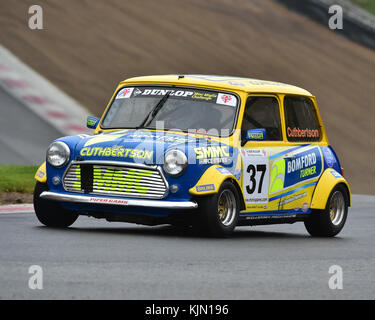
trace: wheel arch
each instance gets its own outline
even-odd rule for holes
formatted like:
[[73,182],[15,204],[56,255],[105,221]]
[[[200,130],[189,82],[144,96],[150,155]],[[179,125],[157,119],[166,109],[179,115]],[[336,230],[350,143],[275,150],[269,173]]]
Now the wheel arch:
[[189,189],[189,193],[193,195],[198,197],[205,196],[217,193],[222,185],[225,181],[229,181],[233,184],[237,191],[240,198],[241,211],[247,208],[246,207],[242,191],[238,181],[232,173],[228,172],[230,171],[222,173],[217,170],[217,168],[223,168],[218,165],[214,165],[209,168],[204,173],[199,180],[193,187]]
[[244,198],[243,193],[240,186],[238,182],[235,178],[229,178],[224,181],[229,181],[233,184],[237,191],[240,199],[240,211],[245,210],[246,208],[246,206]]
[[350,207],[351,205],[351,195],[350,190],[348,186],[348,184],[341,182],[337,184],[336,183],[335,187],[338,185],[342,185],[345,189],[347,193],[348,206]]
[[312,197],[311,205],[311,209],[315,209],[324,210],[326,206],[329,196],[334,188],[338,185],[343,185],[347,193],[348,202],[348,206],[351,206],[351,193],[350,188],[348,183],[342,175],[333,169],[326,169],[323,174],[319,180]]

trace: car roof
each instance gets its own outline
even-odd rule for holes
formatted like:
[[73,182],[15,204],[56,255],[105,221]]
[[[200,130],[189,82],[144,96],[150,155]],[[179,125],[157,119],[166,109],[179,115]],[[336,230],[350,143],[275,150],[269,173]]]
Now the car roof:
[[133,83],[142,84],[161,84],[159,83],[167,84],[193,86],[199,86],[220,88],[230,90],[237,90],[252,93],[273,93],[294,94],[308,96],[312,96],[312,94],[305,89],[295,86],[278,82],[268,81],[256,79],[226,76],[216,75],[159,75],[136,77],[127,79],[121,82],[121,84]]

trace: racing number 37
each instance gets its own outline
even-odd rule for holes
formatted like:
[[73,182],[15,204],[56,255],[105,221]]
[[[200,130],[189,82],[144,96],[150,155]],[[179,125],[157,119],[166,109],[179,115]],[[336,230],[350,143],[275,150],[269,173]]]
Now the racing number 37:
[[247,171],[250,175],[251,188],[250,185],[246,185],[246,190],[248,194],[253,194],[255,190],[257,185],[257,181],[255,178],[257,172],[261,172],[261,174],[258,185],[258,189],[257,193],[262,193],[262,189],[264,177],[265,173],[266,173],[267,167],[265,164],[259,164],[255,166],[252,164],[247,167]]
[[262,150],[256,149],[248,149],[242,153],[244,170],[243,183],[243,189],[245,200],[247,204],[262,204],[268,202],[269,173],[268,158],[265,151],[263,154]]

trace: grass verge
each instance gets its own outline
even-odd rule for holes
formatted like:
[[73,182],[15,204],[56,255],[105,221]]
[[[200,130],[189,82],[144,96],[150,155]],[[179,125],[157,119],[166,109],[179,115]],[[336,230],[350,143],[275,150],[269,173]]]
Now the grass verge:
[[9,165],[0,165],[0,193],[9,192],[32,193],[35,185],[34,176],[37,170],[38,166],[31,166]]
[[375,0],[351,0],[351,2],[361,7],[366,10],[375,15]]

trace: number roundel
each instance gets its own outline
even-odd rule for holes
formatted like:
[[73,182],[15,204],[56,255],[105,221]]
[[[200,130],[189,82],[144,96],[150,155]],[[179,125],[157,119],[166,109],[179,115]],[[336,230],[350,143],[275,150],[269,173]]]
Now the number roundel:
[[248,166],[247,171],[250,175],[251,189],[249,185],[245,186],[248,194],[253,194],[256,188],[257,184],[257,180],[255,179],[257,172],[261,172],[260,181],[259,179],[258,188],[258,193],[262,193],[262,190],[264,178],[267,169],[267,165],[258,164],[256,167],[252,164]]
[[243,185],[243,191],[245,196],[245,200],[247,204],[262,204],[268,202],[269,172],[269,167],[267,154],[265,150],[257,149],[249,149],[245,150],[242,150],[242,155],[244,168]]

